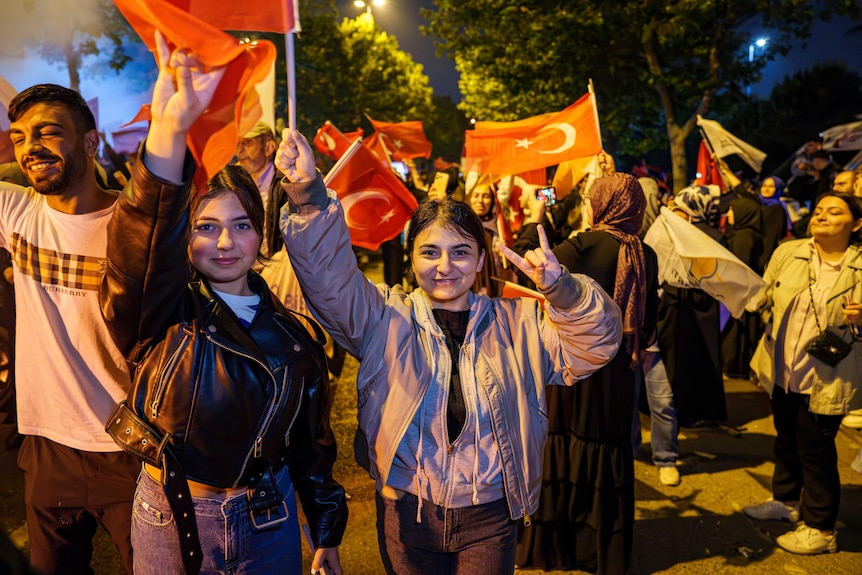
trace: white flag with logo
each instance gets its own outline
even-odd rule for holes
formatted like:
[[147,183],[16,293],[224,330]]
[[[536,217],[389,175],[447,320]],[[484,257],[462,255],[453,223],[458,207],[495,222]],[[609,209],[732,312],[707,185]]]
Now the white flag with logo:
[[703,130],[713,150],[718,157],[723,158],[729,155],[736,154],[759,174],[767,154],[735,136],[729,132],[717,121],[705,119],[698,115],[697,123]]
[[701,289],[723,304],[735,318],[740,318],[745,310],[746,303],[766,282],[727,249],[692,224],[663,207],[644,238],[644,243],[652,247],[658,257],[660,284],[665,282],[674,287]]

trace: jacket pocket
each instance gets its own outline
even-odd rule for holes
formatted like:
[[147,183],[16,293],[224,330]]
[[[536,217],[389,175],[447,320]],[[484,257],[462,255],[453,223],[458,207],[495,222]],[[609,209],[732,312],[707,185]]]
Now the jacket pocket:
[[158,418],[160,406],[166,392],[167,386],[171,379],[191,339],[191,335],[184,326],[181,334],[168,351],[162,367],[159,371],[159,376],[149,407],[151,417],[154,419]]
[[364,407],[381,380],[385,376],[382,374],[378,374],[359,390],[358,391],[357,407],[359,411]]

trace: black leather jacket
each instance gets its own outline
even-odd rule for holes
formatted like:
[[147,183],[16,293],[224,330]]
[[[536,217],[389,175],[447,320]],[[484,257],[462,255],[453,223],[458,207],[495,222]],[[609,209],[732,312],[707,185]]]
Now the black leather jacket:
[[137,161],[131,182],[122,193],[108,228],[107,270],[101,289],[101,307],[110,332],[128,362],[133,382],[127,402],[135,414],[162,435],[171,434],[169,447],[189,479],[222,488],[246,486],[255,459],[285,460],[317,545],[328,547],[339,545],[348,519],[344,489],[334,481],[331,474],[337,447],[329,423],[331,399],[323,349],[297,318],[283,307],[256,273],[249,271],[249,285],[261,298],[260,307],[250,327],[245,329],[230,309],[212,292],[206,280],[190,275],[187,253],[189,230],[189,172],[184,185],[175,185],[159,180]]

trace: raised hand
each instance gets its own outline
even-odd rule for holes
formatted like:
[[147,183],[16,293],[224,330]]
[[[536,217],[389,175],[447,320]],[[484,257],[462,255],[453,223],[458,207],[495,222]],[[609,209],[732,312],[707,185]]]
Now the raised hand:
[[276,166],[286,177],[291,183],[300,183],[310,181],[317,177],[317,172],[313,152],[306,138],[300,132],[284,129],[282,136],[282,141],[276,154],[274,162]]
[[498,241],[496,245],[502,254],[536,284],[541,291],[549,288],[555,283],[562,273],[562,268],[550,246],[543,226],[538,224],[537,229],[539,238],[540,247],[527,252],[522,257],[506,246],[504,242]]
[[154,88],[151,106],[151,114],[154,123],[158,122],[169,130],[185,133],[207,108],[211,102],[217,87],[225,71],[224,67],[211,68],[202,63],[194,54],[185,49],[177,49],[171,52],[163,35],[157,30],[155,37],[157,57],[159,62],[159,73]]

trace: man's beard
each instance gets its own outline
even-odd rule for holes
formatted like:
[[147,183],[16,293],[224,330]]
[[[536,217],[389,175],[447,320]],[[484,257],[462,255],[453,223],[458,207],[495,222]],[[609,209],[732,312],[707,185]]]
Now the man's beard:
[[84,171],[86,162],[81,160],[80,156],[79,149],[74,149],[66,158],[60,158],[52,155],[52,159],[57,158],[61,160],[62,167],[59,173],[44,179],[31,179],[29,170],[25,173],[30,181],[32,186],[39,194],[48,196],[55,195],[61,195],[71,188],[72,186]]

